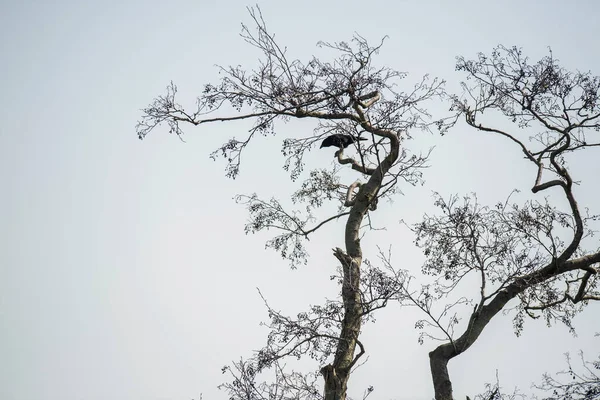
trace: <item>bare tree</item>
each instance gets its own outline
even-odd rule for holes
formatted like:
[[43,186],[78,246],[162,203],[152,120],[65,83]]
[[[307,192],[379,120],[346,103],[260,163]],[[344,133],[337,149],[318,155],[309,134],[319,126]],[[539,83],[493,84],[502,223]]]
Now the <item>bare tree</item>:
[[[386,67],[376,67],[373,60],[382,45],[370,46],[365,39],[357,35],[348,43],[318,43],[337,53],[338,57],[328,63],[315,57],[307,62],[289,59],[286,50],[278,45],[268,30],[259,10],[249,9],[257,30],[242,26],[242,38],[262,53],[260,65],[252,72],[239,67],[219,68],[223,77],[218,84],[206,84],[194,110],[186,110],[176,101],[177,87],[173,84],[143,112],[143,117],[136,127],[140,140],[159,125],[167,125],[171,133],[182,136],[184,124],[198,125],[247,119],[253,123],[245,140],[230,139],[211,155],[227,160],[226,176],[234,178],[239,174],[242,153],[256,135],[275,134],[275,123],[308,118],[317,121],[313,134],[300,138],[286,137],[283,142],[284,167],[295,181],[304,169],[303,155],[326,137],[335,134],[368,138],[366,142],[355,142],[356,157],[347,157],[342,146],[334,153],[339,166],[350,166],[359,176],[354,183],[341,183],[338,168],[313,170],[292,197],[295,202],[305,204],[304,210],[289,211],[276,199],[263,200],[255,194],[238,196],[237,200],[247,206],[251,219],[246,228],[249,233],[273,228],[281,233],[267,243],[295,267],[306,262],[308,255],[303,242],[326,223],[342,218],[346,219],[345,249],[335,248],[333,254],[339,262],[340,299],[312,309],[293,318],[281,314],[268,307],[271,320],[267,345],[252,358],[224,370],[232,375],[233,383],[222,387],[234,398],[256,399],[267,398],[312,398],[321,396],[307,382],[315,382],[305,376],[284,372],[280,363],[283,358],[309,356],[321,363],[320,373],[324,379],[324,399],[329,400],[345,400],[350,373],[365,353],[365,348],[359,339],[362,324],[377,310],[399,294],[401,277],[395,274],[390,275],[372,266],[363,267],[361,231],[368,227],[369,213],[376,211],[379,200],[396,194],[400,182],[415,184],[422,181],[421,170],[426,167],[427,155],[411,154],[401,143],[408,138],[408,131],[415,129],[446,129],[454,120],[433,121],[424,106],[427,101],[443,98],[443,81],[425,76],[407,91],[400,91],[399,86],[406,74]],[[332,203],[337,206],[335,213],[319,222],[315,221],[314,210]],[[275,385],[254,382],[257,374],[268,369],[276,370]]]
[[[549,323],[557,320],[571,326],[571,318],[592,300],[599,299],[597,272],[600,249],[586,250],[584,243],[594,233],[589,224],[598,218],[583,211],[575,200],[573,177],[565,161],[567,155],[600,144],[585,135],[600,130],[599,79],[588,73],[571,73],[559,67],[552,55],[533,65],[516,49],[497,48],[489,58],[481,54],[475,62],[459,58],[458,69],[467,73],[470,84],[464,84],[465,96],[452,98],[454,117],[434,120],[425,108],[428,102],[445,98],[442,80],[424,77],[406,92],[399,89],[405,74],[387,67],[377,67],[374,60],[383,42],[373,47],[357,34],[350,43],[318,43],[338,54],[331,62],[314,57],[306,62],[290,58],[268,30],[259,10],[249,9],[256,30],[242,26],[242,37],[263,55],[257,69],[247,71],[241,67],[220,67],[222,78],[217,84],[206,84],[194,110],[185,109],[176,101],[177,87],[173,84],[145,110],[136,130],[141,140],[161,124],[181,138],[184,126],[243,120],[253,121],[247,137],[241,140],[232,138],[211,154],[213,158],[222,157],[227,161],[226,175],[235,178],[240,171],[241,155],[256,135],[276,134],[276,124],[297,119],[314,119],[314,132],[303,137],[286,137],[283,141],[284,167],[294,182],[303,175],[303,156],[329,135],[340,134],[369,140],[354,142],[355,156],[347,156],[342,146],[335,153],[337,167],[312,169],[291,199],[303,209],[289,210],[277,198],[263,199],[255,194],[239,195],[236,200],[246,206],[251,217],[245,231],[275,230],[279,233],[266,244],[281,254],[295,268],[307,262],[306,240],[331,221],[345,219],[345,249],[333,248],[333,254],[340,264],[335,278],[341,287],[339,297],[294,316],[283,315],[265,302],[270,318],[267,344],[252,357],[222,369],[232,380],[221,386],[234,399],[346,399],[349,376],[367,350],[360,340],[361,327],[392,300],[420,308],[425,316],[416,325],[423,330],[420,339],[431,338],[444,341],[429,355],[436,400],[452,399],[452,386],[447,367],[448,361],[469,349],[487,325],[513,299],[518,299],[514,322],[517,333],[521,331],[525,317],[544,317]],[[441,212],[412,227],[427,259],[421,271],[435,280],[413,289],[420,279],[394,267],[389,253],[380,251],[378,263],[364,260],[360,238],[370,227],[370,214],[376,211],[380,200],[397,194],[401,183],[414,184],[422,182],[422,170],[427,166],[428,154],[411,154],[406,144],[412,129],[445,131],[455,123],[457,116],[463,116],[467,124],[478,130],[500,135],[514,142],[535,167],[533,193],[555,190],[568,202],[568,210],[559,209],[546,199],[513,204],[509,198],[493,207],[481,205],[474,194],[464,198],[436,195],[435,202]],[[529,141],[509,129],[480,122],[485,111],[504,116],[520,130],[537,124],[542,130]],[[284,359],[310,357],[318,363],[320,369],[309,374],[286,370]],[[478,279],[478,293],[449,300],[461,282]],[[458,308],[471,307],[467,327],[460,331]],[[354,170],[358,179],[351,183],[340,180],[342,167]],[[477,398],[501,398],[496,385]],[[328,206],[336,211],[317,221],[316,210]],[[260,381],[269,370],[275,376],[269,381]],[[324,379],[324,391],[318,390],[318,375]],[[373,391],[367,388],[365,398]]]
[[[509,199],[492,207],[481,205],[474,194],[461,200],[455,196],[446,199],[438,195],[435,202],[442,214],[426,217],[414,227],[418,245],[422,247],[427,258],[422,272],[437,277],[435,283],[423,287],[418,295],[411,297],[428,312],[430,324],[442,332],[441,339],[446,341],[429,354],[436,400],[452,400],[452,386],[447,367],[448,361],[469,349],[481,334],[489,322],[514,299],[518,300],[513,320],[516,334],[521,332],[525,318],[545,318],[548,324],[558,320],[572,329],[571,321],[590,301],[600,299],[597,274],[600,252],[597,244],[588,250],[585,240],[595,234],[590,223],[598,220],[598,216],[589,214],[577,202],[574,190],[575,180],[566,161],[567,157],[600,145],[597,133],[600,129],[599,78],[583,72],[572,73],[561,67],[551,53],[536,63],[530,63],[518,48],[507,48],[500,46],[489,57],[481,53],[475,61],[458,58],[457,70],[465,72],[468,77],[463,96],[454,98],[454,108],[463,115],[467,124],[477,130],[501,136],[511,141],[533,165],[532,190],[534,194],[550,192],[558,199],[563,198],[568,206],[565,211],[553,206],[548,198],[528,200],[520,206]],[[462,298],[460,304],[472,304],[466,328],[458,333],[453,332],[459,319],[445,308],[441,314],[432,315],[432,304],[441,299],[445,303],[460,282],[478,280],[480,289],[474,296]],[[536,131],[532,138],[523,137],[523,132]],[[503,116],[507,121],[491,122]]]

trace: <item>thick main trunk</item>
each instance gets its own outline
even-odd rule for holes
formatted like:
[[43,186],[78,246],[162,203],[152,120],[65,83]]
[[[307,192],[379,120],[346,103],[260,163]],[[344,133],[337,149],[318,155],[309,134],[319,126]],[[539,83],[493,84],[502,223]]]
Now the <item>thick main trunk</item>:
[[331,365],[328,365],[320,369],[325,381],[324,400],[345,400],[347,391],[347,383],[349,375],[347,374],[338,374],[338,371]]
[[[390,152],[377,168],[373,172],[368,182],[360,187],[353,204],[346,224],[345,235],[345,252],[339,248],[335,249],[334,254],[341,264],[343,269],[342,295],[344,307],[344,316],[334,362],[320,369],[325,381],[325,400],[346,400],[347,386],[351,370],[356,361],[355,352],[361,328],[362,318],[362,302],[360,288],[360,269],[362,262],[362,252],[360,244],[360,228],[365,215],[376,198],[384,177],[398,157],[399,151],[399,140],[395,134],[386,135],[390,140]],[[363,127],[368,130],[372,129],[369,124],[365,122]]]
[[360,289],[360,267],[361,261],[360,257],[351,257],[339,248],[334,253],[342,265],[344,280],[342,287],[342,294],[345,312],[339,341],[333,363],[322,368],[321,371],[325,381],[325,400],[346,400],[347,385],[351,369],[354,363],[356,346],[361,327],[362,309]]
[[430,358],[430,365],[435,393],[435,400],[452,400],[452,386],[447,366],[449,360],[461,354],[472,346],[492,318],[513,298],[523,291],[526,287],[523,281],[519,280],[510,285],[504,290],[498,293],[495,297],[489,304],[474,312],[471,316],[466,331],[456,340],[452,343],[446,343],[439,346],[429,354]]
[[503,309],[507,303],[529,287],[543,282],[558,275],[579,269],[584,269],[593,264],[600,262],[600,252],[580,257],[576,259],[569,260],[557,266],[553,263],[549,264],[543,268],[528,275],[516,279],[502,291],[498,292],[488,304],[475,311],[471,316],[466,331],[456,340],[452,343],[446,343],[439,346],[429,354],[430,358],[430,365],[434,387],[436,400],[452,400],[452,387],[447,367],[448,361],[461,354],[473,345],[491,319]]
[[429,354],[430,360],[430,365],[436,400],[453,400],[452,393],[452,385],[450,380],[447,366],[448,362],[448,357],[445,357],[439,354],[443,351],[439,347]]

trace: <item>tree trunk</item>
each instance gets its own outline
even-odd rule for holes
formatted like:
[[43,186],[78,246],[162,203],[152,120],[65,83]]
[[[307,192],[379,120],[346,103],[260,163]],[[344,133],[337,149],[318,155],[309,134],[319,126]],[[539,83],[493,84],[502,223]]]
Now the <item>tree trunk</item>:
[[435,400],[453,400],[452,393],[452,385],[450,380],[447,366],[449,359],[448,357],[441,356],[442,350],[440,346],[437,349],[429,353],[430,361],[430,366],[434,388],[435,396]]
[[[361,186],[355,198],[355,202],[350,211],[345,230],[345,242],[346,252],[339,248],[334,249],[334,255],[341,263],[343,270],[342,295],[344,307],[344,316],[338,345],[333,363],[320,369],[325,381],[324,400],[346,400],[347,385],[351,370],[358,358],[364,353],[364,349],[358,341],[362,320],[362,301],[360,289],[360,269],[362,262],[362,251],[360,243],[360,228],[363,220],[371,205],[375,202],[384,177],[397,159],[399,154],[399,140],[397,134],[391,131],[377,130],[371,127],[360,110],[355,106],[358,113],[364,121],[361,125],[365,130],[373,132],[390,140],[390,152],[380,164],[372,173],[368,182]],[[358,343],[361,348],[361,353],[355,357],[355,351]]]
[[324,400],[345,400],[347,391],[347,384],[349,375],[345,374],[345,375],[338,374],[334,367],[331,365],[328,365],[320,369],[325,381]]
[[342,294],[345,312],[339,341],[333,363],[322,368],[321,371],[325,381],[325,400],[346,400],[347,384],[351,370],[355,360],[355,352],[358,336],[360,332],[362,312],[361,296],[359,288],[360,280],[360,271],[361,257],[352,257],[345,253],[340,248],[336,248],[334,254],[342,264],[344,280],[342,287]]
[[456,340],[452,343],[446,343],[439,346],[429,354],[430,358],[430,365],[434,386],[436,400],[452,400],[452,387],[447,367],[448,361],[461,354],[474,344],[492,318],[502,310],[508,302],[528,288],[564,273],[579,269],[584,269],[591,265],[600,261],[600,252],[584,256],[564,262],[559,265],[552,263],[528,275],[516,279],[504,289],[497,293],[489,303],[474,311],[470,318],[466,331]]

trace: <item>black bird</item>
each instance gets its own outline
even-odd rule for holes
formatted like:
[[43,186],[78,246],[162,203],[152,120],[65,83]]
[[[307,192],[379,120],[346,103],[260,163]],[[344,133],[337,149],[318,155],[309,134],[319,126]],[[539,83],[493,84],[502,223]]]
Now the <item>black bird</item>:
[[320,147],[320,148],[333,146],[341,148],[347,148],[351,144],[359,140],[367,140],[367,138],[363,138],[359,137],[357,138],[350,135],[344,134],[334,134],[324,139]]

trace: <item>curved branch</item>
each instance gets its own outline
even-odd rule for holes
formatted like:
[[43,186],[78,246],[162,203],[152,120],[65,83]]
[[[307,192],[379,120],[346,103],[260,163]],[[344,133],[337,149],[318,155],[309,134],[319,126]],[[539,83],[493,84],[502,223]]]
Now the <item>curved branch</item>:
[[344,206],[349,207],[353,206],[355,203],[354,189],[359,188],[363,185],[360,181],[356,181],[350,185],[347,190],[346,200],[345,201]]
[[337,159],[338,163],[343,165],[347,164],[351,164],[352,169],[356,171],[360,172],[366,175],[373,175],[374,169],[366,167],[367,166],[362,165],[353,159],[349,157],[343,159],[343,149],[339,149],[334,155]]

